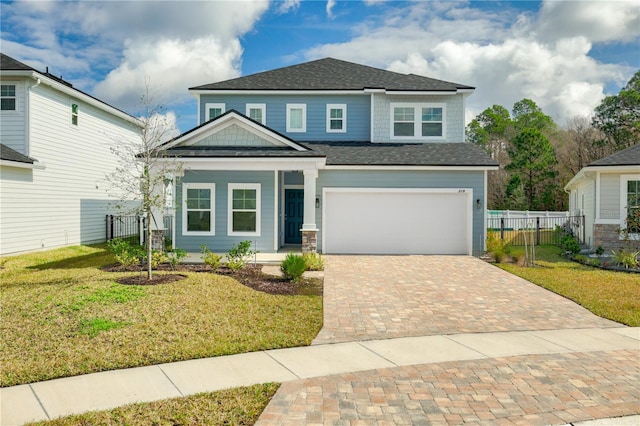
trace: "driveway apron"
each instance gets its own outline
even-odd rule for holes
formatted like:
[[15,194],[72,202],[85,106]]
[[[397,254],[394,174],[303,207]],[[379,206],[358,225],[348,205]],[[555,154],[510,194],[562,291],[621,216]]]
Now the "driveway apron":
[[317,344],[402,337],[485,332],[562,329],[619,327],[620,324],[598,317],[571,301],[473,257],[465,256],[326,256],[324,286],[324,326],[313,343]]

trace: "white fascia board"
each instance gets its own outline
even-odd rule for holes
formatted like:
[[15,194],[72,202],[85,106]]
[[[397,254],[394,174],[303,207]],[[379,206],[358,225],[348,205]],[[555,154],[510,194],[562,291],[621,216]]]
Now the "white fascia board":
[[365,165],[361,166],[355,165],[329,165],[323,168],[326,170],[374,170],[397,171],[407,170],[414,171],[475,171],[498,170],[500,166],[386,166],[382,165],[378,166],[374,165]]
[[42,170],[46,169],[46,164],[38,162],[32,163],[26,163],[7,160],[0,160],[0,166],[4,167],[8,167],[28,169],[33,169]]
[[341,95],[347,94],[350,95],[366,95],[365,91],[361,90],[249,90],[251,89],[243,90],[235,90],[231,89],[227,90],[203,89],[198,90],[188,90],[193,95],[245,95],[249,94],[254,95],[301,95],[318,94]]
[[387,95],[440,95],[444,96],[449,95],[449,96],[461,94],[470,94],[475,92],[471,89],[458,89],[454,91],[402,91],[384,90]]
[[578,182],[586,178],[591,178],[590,175],[591,172],[610,173],[637,173],[640,168],[640,165],[625,165],[621,166],[587,166],[581,169],[564,187],[565,191],[569,190],[575,186]]
[[86,94],[72,87],[70,87],[54,80],[36,71],[29,71],[25,72],[15,71],[3,71],[0,76],[20,76],[29,77],[35,80],[40,79],[41,83],[46,85],[58,91],[82,101],[83,102],[124,120],[141,128],[143,128],[144,124],[141,120]]
[[311,158],[172,158],[159,159],[160,162],[168,162],[179,161],[182,165],[184,170],[202,170],[231,171],[235,170],[242,171],[283,171],[306,170],[316,170],[324,168],[326,162],[326,158],[313,157]]

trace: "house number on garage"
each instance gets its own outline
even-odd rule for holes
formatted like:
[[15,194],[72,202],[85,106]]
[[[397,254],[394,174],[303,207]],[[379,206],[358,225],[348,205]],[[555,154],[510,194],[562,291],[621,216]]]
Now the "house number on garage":
[[467,191],[464,189],[459,189],[458,192],[460,193],[464,193]]

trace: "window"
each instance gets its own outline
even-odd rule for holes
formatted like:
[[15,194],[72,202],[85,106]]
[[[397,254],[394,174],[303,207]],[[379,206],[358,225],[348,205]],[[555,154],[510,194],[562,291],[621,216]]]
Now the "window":
[[392,123],[391,132],[391,138],[406,139],[415,139],[436,138],[441,139],[445,137],[444,129],[445,115],[445,108],[444,104],[391,104],[391,119]]
[[5,111],[16,111],[16,96],[15,92],[16,86],[14,85],[0,85],[0,110]]
[[346,132],[346,104],[328,104],[327,106],[326,131],[329,132],[343,133]]
[[260,235],[260,184],[229,184],[229,196],[228,231],[228,235],[249,236],[256,236]]
[[266,126],[266,104],[246,104],[246,115],[250,118]]
[[286,122],[286,132],[306,132],[306,104],[287,104],[286,109],[287,109]]
[[626,201],[626,214],[624,227],[627,229],[630,234],[640,234],[640,180],[634,180],[630,179],[627,180]]
[[205,121],[207,121],[217,117],[221,115],[225,112],[225,104],[223,103],[208,103],[206,104],[205,105]]
[[78,126],[78,122],[79,108],[78,104],[71,104],[71,124],[75,126]]
[[194,235],[215,235],[215,184],[205,184],[185,183],[183,186],[183,211],[182,222],[183,234]]

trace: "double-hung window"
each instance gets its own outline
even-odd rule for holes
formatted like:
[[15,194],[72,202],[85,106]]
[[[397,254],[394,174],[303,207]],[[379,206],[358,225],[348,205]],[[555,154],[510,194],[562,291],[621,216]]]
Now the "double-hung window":
[[258,104],[248,103],[246,106],[246,115],[250,118],[266,126],[266,104]]
[[228,200],[229,204],[228,219],[228,235],[245,236],[260,236],[261,203],[260,184],[238,184],[230,183],[228,187]]
[[205,106],[205,121],[207,121],[217,117],[225,113],[225,104],[223,103],[206,103]]
[[441,139],[445,138],[445,108],[444,104],[419,104],[391,103],[391,139]]
[[16,85],[8,85],[2,84],[0,87],[0,110],[5,111],[16,111]]
[[342,133],[346,132],[346,104],[327,104],[326,127],[326,131],[329,132]]
[[306,104],[286,104],[286,132],[306,132]]
[[215,235],[215,184],[189,183],[184,183],[182,196],[183,202],[182,226],[184,235]]
[[75,126],[78,126],[79,122],[79,108],[78,104],[72,103],[71,106],[71,124]]

